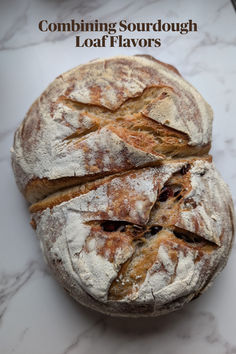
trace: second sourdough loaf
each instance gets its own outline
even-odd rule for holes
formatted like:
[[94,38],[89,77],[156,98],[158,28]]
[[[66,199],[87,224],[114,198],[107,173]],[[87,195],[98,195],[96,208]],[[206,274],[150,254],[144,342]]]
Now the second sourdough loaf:
[[12,152],[12,162],[17,184],[27,200],[31,202],[32,224],[39,238],[46,261],[61,284],[76,300],[94,309],[110,314],[124,316],[155,316],[177,309],[203,292],[225,264],[232,244],[234,221],[233,205],[228,188],[216,170],[208,153],[211,145],[212,110],[199,93],[183,79],[175,68],[148,56],[121,56],[108,59],[99,59],[77,67],[58,77],[33,104],[21,125],[16,132]]

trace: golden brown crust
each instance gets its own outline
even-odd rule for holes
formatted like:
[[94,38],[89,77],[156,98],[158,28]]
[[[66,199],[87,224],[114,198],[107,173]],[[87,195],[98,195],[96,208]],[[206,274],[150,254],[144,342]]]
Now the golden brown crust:
[[[69,178],[68,185],[66,185],[65,180],[61,181],[63,189],[64,190],[60,191],[59,190],[58,186],[54,186],[57,192],[49,195],[48,197],[30,206],[29,210],[33,213],[44,210],[46,208],[51,208],[61,203],[81,195],[89,192],[89,191],[97,188],[104,183],[105,183],[115,177],[117,176],[115,175],[109,177],[105,177],[101,179],[97,178],[95,181],[90,182],[86,181],[87,182],[83,184],[81,183],[80,185],[81,180],[76,182],[76,179],[74,182],[74,187],[72,187],[72,183],[70,186],[70,180]],[[56,181],[49,181],[51,183]],[[69,186],[71,188],[65,188]]]
[[118,57],[102,60],[97,60],[78,67],[58,77],[33,104],[15,135],[12,157],[13,166],[18,186],[28,200],[32,203],[61,188],[63,183],[65,187],[102,176],[158,163],[158,161],[171,157],[201,155],[205,154],[210,150],[212,112],[199,93],[183,80],[175,68],[148,56],[136,56],[132,57]]
[[31,202],[32,226],[37,232],[47,262],[62,285],[78,301],[101,312],[124,316],[155,316],[177,309],[204,291],[225,264],[232,244],[234,225],[233,205],[228,189],[215,169],[210,155],[212,112],[209,106],[195,89],[185,81],[174,67],[146,55],[132,57],[122,56],[109,59],[100,59],[78,67],[59,76],[33,104],[23,122],[16,132],[12,152],[12,163],[17,183],[27,200]]
[[[32,206],[33,217],[37,225],[37,232],[40,238],[49,263],[56,275],[76,299],[94,308],[111,314],[128,315],[157,315],[168,310],[173,310],[182,298],[186,297],[184,301],[189,301],[203,290],[225,264],[232,240],[231,212],[223,207],[228,204],[232,206],[228,190],[207,157],[203,159],[188,159],[165,162],[163,166],[147,168],[107,177],[101,180],[76,187],[52,196]],[[74,277],[79,276],[79,283],[71,290],[71,270],[67,267],[71,261]],[[80,230],[81,241],[77,240],[77,230]],[[213,196],[221,195],[216,204]],[[90,293],[89,302],[86,298],[86,292]],[[143,306],[148,303],[151,305],[145,310]],[[81,288],[85,290],[81,294]]]
[[[136,170],[131,170],[120,173],[122,172],[108,176],[96,176],[95,180],[91,179],[91,182],[88,177],[87,177],[82,180],[75,177],[67,180],[63,179],[57,183],[57,181],[48,181],[44,180],[43,183],[48,183],[48,189],[52,187],[50,195],[36,203],[32,204],[29,209],[32,213],[42,211],[47,208],[51,208],[55,206],[78,196],[82,194],[88,193],[88,191],[93,190],[105,183],[112,180],[113,178],[125,176],[128,174],[132,175]],[[196,157],[194,158],[176,159],[156,164],[156,167],[168,165],[168,164],[181,162],[183,164],[193,163],[200,159]],[[212,162],[212,156],[208,155],[201,157],[201,160],[204,161]],[[40,184],[42,181],[34,181],[32,182]],[[184,179],[181,182],[182,185],[184,183]],[[137,169],[137,173],[141,172]],[[36,189],[35,185],[33,188]],[[176,179],[176,175],[174,178]],[[155,165],[152,166],[155,167]]]

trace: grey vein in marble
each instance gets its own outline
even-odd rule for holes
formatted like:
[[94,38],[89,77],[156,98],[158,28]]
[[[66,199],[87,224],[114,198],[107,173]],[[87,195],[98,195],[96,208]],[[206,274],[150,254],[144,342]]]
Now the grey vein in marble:
[[7,309],[8,303],[10,302],[11,298],[15,296],[18,291],[27,283],[35,272],[39,269],[38,264],[38,262],[32,261],[27,266],[24,270],[18,273],[11,274],[3,273],[5,272],[0,273],[0,319],[1,321],[4,315],[4,314]]

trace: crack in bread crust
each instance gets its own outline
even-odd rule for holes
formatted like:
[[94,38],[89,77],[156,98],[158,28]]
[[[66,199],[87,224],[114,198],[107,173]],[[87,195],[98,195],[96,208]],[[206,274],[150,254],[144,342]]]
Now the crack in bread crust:
[[[178,230],[178,235],[182,234],[185,238],[180,241],[179,235],[176,240],[176,231],[169,229],[163,229],[155,235],[143,241],[142,236],[135,240],[136,246],[132,255],[121,267],[117,276],[113,281],[109,290],[108,300],[121,300],[127,298],[132,299],[139,290],[146,278],[148,273],[156,262],[158,262],[158,251],[161,246],[167,246],[169,255],[175,266],[174,272],[171,274],[171,278],[168,284],[170,284],[174,282],[176,274],[176,270],[178,262],[178,254],[177,250],[183,248],[188,248],[197,254],[195,262],[199,262],[204,255],[213,252],[217,247],[216,245],[196,235],[186,233],[186,230]],[[160,269],[165,272],[168,272],[162,264]],[[186,241],[187,234],[190,241]]]
[[144,90],[135,96],[131,98],[127,98],[118,108],[114,109],[110,109],[100,105],[84,103],[74,100],[65,96],[59,96],[57,103],[62,103],[77,111],[81,111],[91,113],[95,116],[102,117],[106,119],[114,120],[115,118],[122,117],[130,115],[133,115],[142,111],[146,105],[150,104],[152,100],[158,98],[159,94],[163,90],[167,89],[172,90],[172,88],[167,86],[161,85],[163,86],[157,85],[159,86],[152,86],[144,88]]
[[[158,167],[163,166],[168,163],[168,164],[182,162],[184,166],[190,161],[194,162],[198,157],[193,157],[190,159],[186,158],[184,159],[178,159],[161,162],[154,164],[148,164],[148,166],[142,166],[139,168],[123,171],[106,176],[105,174],[91,178],[90,182],[88,177],[84,184],[82,179],[81,181],[79,178],[73,177],[67,180],[62,178],[61,184],[58,180],[58,190],[54,190],[46,197],[37,202],[32,204],[29,209],[32,213],[43,210],[48,207],[51,208],[63,202],[67,201],[80,195],[86,193],[90,190],[95,189],[101,185],[115,178],[128,175],[133,172],[142,170],[146,168],[153,167]],[[202,161],[210,161],[212,160],[211,156],[204,156],[206,157],[201,157]],[[51,181],[42,181],[42,183],[50,183],[48,188],[55,183],[55,180]],[[155,208],[155,205],[152,207]]]

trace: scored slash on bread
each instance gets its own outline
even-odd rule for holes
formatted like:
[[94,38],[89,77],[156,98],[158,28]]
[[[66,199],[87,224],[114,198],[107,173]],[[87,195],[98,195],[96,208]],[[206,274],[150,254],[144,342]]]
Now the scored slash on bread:
[[208,153],[211,145],[212,110],[197,91],[181,77],[177,70],[148,56],[119,57],[108,59],[99,59],[73,69],[57,78],[32,105],[23,122],[16,132],[12,152],[12,162],[17,184],[31,205],[32,225],[36,230],[46,260],[56,277],[75,299],[85,305],[105,313],[123,316],[156,316],[176,309],[200,294],[205,289],[224,266],[231,247],[234,230],[234,212],[229,191],[216,170]]

